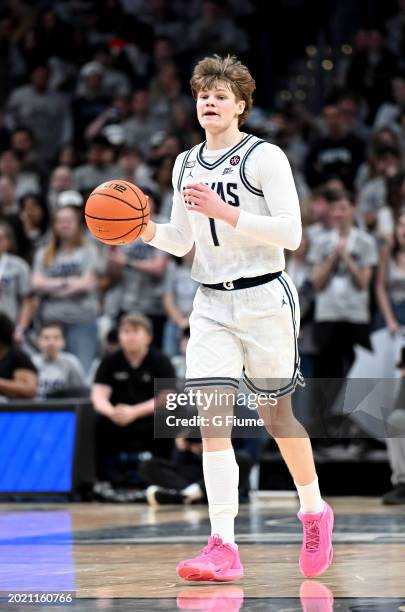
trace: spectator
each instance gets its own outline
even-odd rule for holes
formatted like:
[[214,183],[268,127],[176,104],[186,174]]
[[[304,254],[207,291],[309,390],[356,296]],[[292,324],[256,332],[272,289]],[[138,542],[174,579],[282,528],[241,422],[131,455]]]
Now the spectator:
[[56,211],[54,218],[51,236],[47,244],[39,250],[35,257],[33,269],[33,286],[38,295],[40,303],[40,321],[54,320],[62,325],[65,338],[67,351],[78,357],[85,371],[88,371],[97,352],[98,344],[96,319],[98,311],[97,286],[97,274],[100,268],[96,248],[86,240],[81,222],[81,211],[75,207],[67,206]]
[[68,166],[62,165],[58,166],[52,171],[50,179],[48,195],[48,202],[50,210],[54,210],[56,206],[59,195],[63,192],[74,189],[74,179],[72,171]]
[[374,129],[378,129],[384,127],[388,127],[396,131],[399,129],[399,118],[402,110],[405,105],[405,77],[402,73],[393,77],[391,84],[393,101],[391,102],[384,101],[379,108],[376,115],[374,123]]
[[146,163],[144,163],[140,150],[135,147],[125,146],[121,148],[117,161],[119,169],[118,177],[143,187],[150,189],[154,187],[154,184],[151,175],[150,169]]
[[158,456],[167,456],[172,446],[171,441],[158,440],[154,438],[154,408],[164,407],[166,394],[162,392],[155,396],[155,378],[174,379],[174,370],[168,358],[150,346],[152,338],[152,326],[150,320],[141,314],[133,313],[122,317],[119,326],[119,336],[120,350],[114,354],[106,356],[99,365],[92,388],[91,395],[94,408],[98,414],[97,444],[98,454],[99,478],[115,483],[142,484],[144,479],[139,475],[138,470],[142,454],[146,451]]
[[368,105],[368,123],[372,123],[375,117],[376,112],[381,103],[390,98],[390,81],[397,69],[397,58],[386,48],[385,41],[383,34],[376,29],[368,29],[365,35],[365,49],[353,55],[352,61],[347,74],[347,86],[354,91],[359,93],[366,101]]
[[3,221],[0,221],[0,311],[6,314],[15,325],[15,333],[14,340],[18,342],[22,342],[25,333],[31,322],[34,312],[35,305],[33,300],[30,274],[30,270],[26,262],[20,257],[11,253],[15,248],[15,240],[13,232],[10,226]]
[[77,88],[76,97],[73,103],[74,131],[74,138],[76,146],[80,149],[83,148],[86,129],[89,125],[94,120],[107,109],[110,103],[110,99],[103,90],[102,83],[103,67],[97,62],[88,62],[81,69]]
[[384,127],[375,132],[369,144],[368,148],[369,150],[367,159],[360,166],[355,179],[355,186],[357,193],[369,181],[380,175],[378,166],[379,160],[378,152],[386,146],[400,150],[400,140],[398,134],[389,127]]
[[387,326],[391,333],[396,334],[405,324],[405,213],[403,210],[399,215],[395,231],[393,245],[387,244],[382,248],[376,281],[376,296],[380,311],[377,316],[377,327]]
[[376,159],[375,163],[376,171],[376,176],[365,183],[359,194],[359,211],[363,222],[368,230],[373,231],[377,228],[377,224],[379,212],[386,204],[387,194],[387,180],[397,174],[401,167],[401,157],[400,152],[397,148],[387,145],[381,145],[375,152]]
[[39,373],[39,382],[37,394],[39,398],[45,398],[56,394],[60,397],[74,397],[80,392],[84,394],[86,387],[85,377],[82,365],[74,355],[63,351],[65,345],[62,326],[56,322],[43,322],[39,331],[37,342],[40,353],[33,356],[32,359]]
[[20,163],[20,169],[24,172],[38,173],[39,169],[38,158],[32,132],[30,129],[23,127],[16,127],[11,136],[11,148],[16,155]]
[[17,199],[27,192],[40,192],[40,186],[38,177],[35,173],[29,172],[21,171],[20,164],[15,153],[11,150],[5,150],[0,155],[0,176],[4,176],[9,178],[15,183],[15,196]]
[[[122,247],[112,248],[108,252],[110,270],[119,280],[120,293],[119,310],[116,314],[116,318],[130,312],[136,308],[150,319],[153,325],[153,343],[157,348],[162,348],[163,331],[166,320],[162,302],[164,287],[164,279],[168,257],[166,253],[160,252],[141,240],[138,240]],[[145,192],[149,197],[149,202],[152,218],[157,220],[156,209],[156,201],[152,192]]]
[[108,140],[102,136],[98,136],[93,139],[88,148],[88,163],[80,166],[74,171],[74,179],[77,190],[86,195],[94,189],[98,185],[116,176],[119,170],[116,165],[112,163],[112,159],[113,152],[112,147]]
[[181,258],[175,258],[169,262],[166,276],[163,303],[168,319],[165,325],[163,347],[164,352],[171,358],[179,354],[181,335],[184,330],[189,327],[189,317],[191,313],[195,294],[199,284],[191,278],[190,273],[192,263],[194,256],[194,248]]
[[50,162],[56,155],[61,145],[70,140],[72,136],[71,114],[70,109],[65,100],[59,93],[50,90],[48,86],[49,78],[49,68],[45,65],[40,65],[33,69],[30,76],[31,83],[15,89],[11,94],[7,104],[7,109],[9,120],[9,125],[11,129],[22,125],[30,129],[35,139],[37,155],[41,161]]
[[85,132],[86,141],[90,141],[95,137],[99,135],[106,135],[111,128],[110,126],[121,129],[124,137],[125,134],[124,129],[121,124],[128,116],[128,108],[129,104],[126,96],[115,95],[112,99],[111,105],[109,106],[88,125]]
[[391,244],[394,236],[394,231],[398,218],[405,206],[405,171],[402,171],[387,179],[386,184],[387,197],[386,198],[386,204],[377,211],[377,224],[376,231],[379,238]]
[[114,66],[113,57],[108,46],[101,43],[94,52],[94,59],[102,68],[102,84],[105,95],[111,98],[114,96],[127,96],[130,92],[130,82],[128,76]]
[[13,338],[15,334],[14,326],[10,318],[4,313],[0,311],[0,395],[4,398],[20,398],[27,399],[34,398],[36,394],[38,381],[35,367],[30,359],[25,353],[15,346]]
[[160,130],[165,129],[166,121],[159,120],[153,113],[149,93],[145,90],[139,90],[133,93],[131,104],[131,115],[122,124],[124,131],[126,144],[130,146],[135,146],[140,149],[143,155],[147,156],[149,153],[150,142],[153,135]]
[[161,218],[168,221],[170,217],[173,199],[172,172],[175,159],[170,156],[163,156],[160,160],[157,168],[156,169],[154,177],[161,204],[160,209],[160,214]]
[[16,183],[14,178],[10,176],[4,175],[0,177],[0,200],[1,210],[3,215],[11,215],[15,214],[18,210],[18,202],[16,196]]
[[309,203],[310,223],[305,229],[305,234],[310,244],[325,233],[332,229],[331,214],[331,199],[333,199],[333,190],[325,186],[322,186],[313,191]]
[[331,218],[334,229],[328,235],[322,235],[312,246],[308,259],[313,266],[313,282],[316,293],[315,298],[315,340],[319,352],[315,369],[315,376],[343,378],[347,373],[354,360],[353,346],[357,343],[368,346],[368,325],[370,321],[369,298],[369,291],[372,269],[377,263],[378,256],[375,241],[371,236],[354,226],[355,204],[347,192],[336,192],[331,206]]
[[[202,440],[177,437],[175,441],[176,449],[172,459],[167,459],[159,457],[154,457],[142,463],[140,467],[140,473],[149,484],[146,490],[146,497],[149,505],[154,506],[169,504],[178,504],[207,503],[207,498],[203,475],[202,456]],[[246,451],[235,449],[235,456],[239,469],[239,493],[244,492],[248,486],[249,475],[254,462]]]
[[215,53],[223,54],[230,53],[241,54],[248,50],[248,40],[245,32],[236,26],[234,22],[230,17],[228,13],[227,0],[203,0],[201,7],[201,15],[192,23],[189,33],[188,45],[194,53],[196,59]]
[[314,141],[309,151],[306,161],[306,176],[309,186],[315,187],[335,176],[341,179],[348,189],[352,189],[356,173],[364,154],[364,142],[350,132],[348,121],[337,103],[328,103],[324,106],[323,115],[326,123],[327,135],[321,137]]
[[24,243],[24,250],[23,254],[25,259],[30,263],[32,263],[34,255],[38,248],[44,244],[46,240],[49,227],[49,213],[47,205],[43,197],[35,193],[28,193],[20,198],[19,207],[19,218],[21,222],[22,232]]

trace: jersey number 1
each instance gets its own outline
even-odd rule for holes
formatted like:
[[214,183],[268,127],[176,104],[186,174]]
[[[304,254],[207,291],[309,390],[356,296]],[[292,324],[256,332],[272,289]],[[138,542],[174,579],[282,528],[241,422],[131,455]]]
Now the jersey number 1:
[[216,231],[215,221],[213,218],[209,218],[211,233],[214,245],[219,247],[219,243]]

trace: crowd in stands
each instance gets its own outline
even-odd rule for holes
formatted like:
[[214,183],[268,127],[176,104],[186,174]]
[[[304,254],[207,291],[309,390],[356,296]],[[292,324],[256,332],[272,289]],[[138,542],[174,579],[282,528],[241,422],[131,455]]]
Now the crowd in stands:
[[[254,37],[260,3],[243,0],[147,0],[56,0],[52,3],[10,0],[0,10],[0,309],[14,324],[13,337],[5,339],[17,356],[17,382],[12,389],[0,382],[0,393],[7,397],[28,397],[20,383],[21,371],[32,396],[45,397],[65,389],[78,394],[92,385],[96,410],[108,418],[111,398],[107,390],[112,369],[105,366],[114,349],[123,348],[122,327],[118,338],[117,325],[136,312],[148,317],[135,326],[148,347],[162,351],[168,374],[184,375],[184,353],[188,332],[188,319],[197,285],[189,276],[192,252],[179,260],[140,241],[121,247],[106,247],[90,236],[83,222],[84,201],[95,186],[114,177],[132,181],[148,194],[153,218],[159,222],[170,218],[172,192],[171,172],[177,154],[202,140],[187,82],[194,62],[207,54],[232,52],[248,60]],[[370,331],[386,326],[393,335],[405,329],[405,2],[401,0],[378,26],[366,24],[352,35],[351,48],[336,68],[337,79],[326,93],[320,114],[296,99],[275,102],[272,107],[257,106],[242,128],[281,147],[290,159],[300,199],[305,233],[299,250],[286,254],[286,268],[300,292],[302,324],[299,341],[303,376],[345,378],[354,360],[354,345],[369,347]],[[127,398],[119,398],[122,406],[113,417],[122,424],[128,419]],[[182,452],[193,452],[192,442],[179,442]],[[192,496],[201,494],[192,477]],[[147,394],[138,399],[139,405],[148,404]],[[150,406],[138,412],[147,417]]]

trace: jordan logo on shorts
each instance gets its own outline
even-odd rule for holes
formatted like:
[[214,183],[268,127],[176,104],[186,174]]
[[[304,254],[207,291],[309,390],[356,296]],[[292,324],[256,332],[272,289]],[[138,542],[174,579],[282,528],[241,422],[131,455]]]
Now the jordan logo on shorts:
[[283,294],[281,307],[285,306],[283,305],[288,305],[288,303],[285,299],[285,297]]

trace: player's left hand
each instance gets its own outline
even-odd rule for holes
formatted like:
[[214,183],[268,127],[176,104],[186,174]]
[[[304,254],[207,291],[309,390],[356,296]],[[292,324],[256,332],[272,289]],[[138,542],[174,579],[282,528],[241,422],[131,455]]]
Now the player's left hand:
[[203,183],[193,183],[185,186],[185,187],[182,193],[185,203],[187,209],[194,212],[198,212],[214,219],[223,219],[229,206],[222,200],[218,194],[207,185]]

